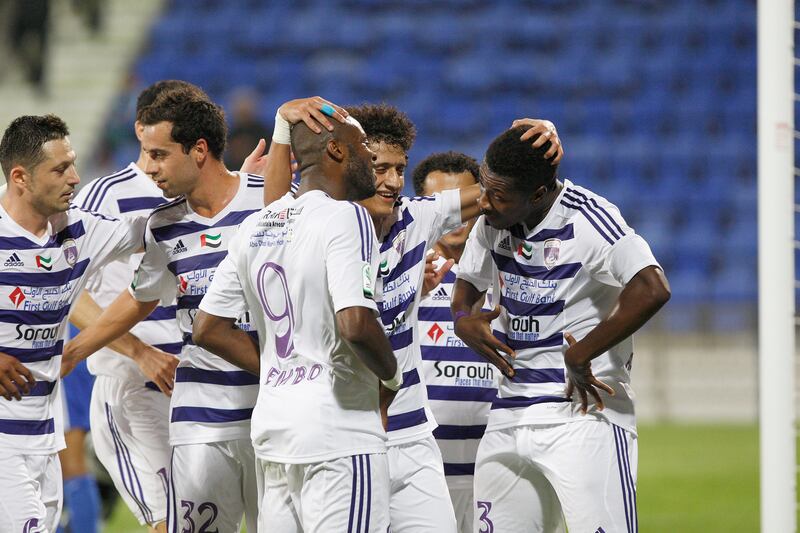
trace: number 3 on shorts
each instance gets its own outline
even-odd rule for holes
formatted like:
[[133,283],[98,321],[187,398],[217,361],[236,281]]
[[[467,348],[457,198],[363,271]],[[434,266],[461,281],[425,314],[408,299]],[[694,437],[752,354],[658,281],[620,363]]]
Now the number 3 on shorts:
[[488,516],[492,506],[491,502],[483,501],[477,501],[477,504],[479,511],[482,511],[479,519],[481,523],[481,528],[478,533],[493,533],[494,529],[493,524],[491,520]]

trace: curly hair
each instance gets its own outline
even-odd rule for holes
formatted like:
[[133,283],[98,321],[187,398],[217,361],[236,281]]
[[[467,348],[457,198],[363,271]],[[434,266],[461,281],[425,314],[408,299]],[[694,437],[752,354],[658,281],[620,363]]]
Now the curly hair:
[[474,177],[476,182],[479,180],[479,165],[475,159],[465,154],[459,152],[449,151],[450,152],[435,153],[430,155],[420,162],[414,170],[412,179],[415,192],[418,196],[424,194],[424,184],[427,177],[431,172],[437,171],[445,173],[459,173],[468,172]]
[[397,146],[407,153],[413,145],[416,137],[416,129],[413,123],[407,115],[395,107],[385,103],[377,104],[366,103],[356,106],[349,106],[345,109],[361,124],[369,141],[377,143],[383,142],[387,144]]
[[550,161],[545,159],[544,155],[551,145],[550,140],[538,148],[532,148],[532,144],[539,135],[522,142],[520,138],[531,126],[524,125],[509,129],[494,139],[487,150],[485,157],[485,162],[489,170],[494,174],[511,181],[514,189],[523,192],[532,192],[542,185],[550,185],[555,179],[557,175],[557,166],[551,165]]
[[165,121],[172,123],[171,138],[182,146],[184,153],[188,153],[200,138],[207,142],[210,153],[217,159],[221,160],[226,145],[227,129],[223,109],[204,97],[199,97],[194,89],[177,89],[160,94],[152,104],[143,109],[139,121],[144,125],[153,125]]
[[11,122],[5,131],[0,144],[0,165],[7,179],[9,178],[11,170],[15,165],[21,165],[31,172],[44,158],[43,145],[48,141],[62,139],[69,135],[69,130],[65,122],[56,115],[50,114],[42,116],[21,116]]

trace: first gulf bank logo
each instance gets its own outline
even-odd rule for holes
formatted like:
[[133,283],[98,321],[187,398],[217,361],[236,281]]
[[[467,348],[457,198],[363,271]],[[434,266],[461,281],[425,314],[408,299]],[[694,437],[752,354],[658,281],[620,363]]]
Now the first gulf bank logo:
[[201,234],[200,240],[202,248],[203,247],[218,248],[222,242],[221,237],[221,233],[215,234]]

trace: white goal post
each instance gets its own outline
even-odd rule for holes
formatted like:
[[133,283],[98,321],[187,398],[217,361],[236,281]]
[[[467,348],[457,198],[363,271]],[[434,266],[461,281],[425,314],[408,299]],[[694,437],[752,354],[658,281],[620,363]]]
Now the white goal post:
[[796,26],[793,0],[759,0],[757,28],[758,36],[758,232],[759,310],[758,314],[759,364],[760,472],[761,531],[765,533],[791,533],[796,531],[796,492],[795,363],[794,194],[794,147],[796,135],[794,129],[794,75],[796,67],[793,39]]

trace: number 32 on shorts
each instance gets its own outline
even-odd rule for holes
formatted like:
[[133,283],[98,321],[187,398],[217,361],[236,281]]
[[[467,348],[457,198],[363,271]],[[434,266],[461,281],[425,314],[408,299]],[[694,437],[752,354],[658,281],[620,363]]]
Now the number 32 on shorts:
[[494,527],[492,522],[489,516],[492,506],[491,502],[485,501],[476,501],[480,513],[479,520],[481,523],[481,527],[478,533],[494,533]]

